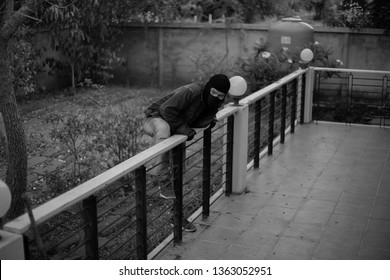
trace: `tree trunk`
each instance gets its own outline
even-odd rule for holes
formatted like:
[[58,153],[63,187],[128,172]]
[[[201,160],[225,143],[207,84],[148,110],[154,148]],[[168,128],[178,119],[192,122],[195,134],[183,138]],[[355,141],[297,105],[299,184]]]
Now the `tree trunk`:
[[22,196],[26,192],[27,178],[27,156],[26,141],[21,119],[18,110],[15,93],[13,87],[7,51],[7,38],[0,37],[0,111],[2,114],[8,142],[8,165],[7,169],[6,182],[10,189],[12,194],[12,200],[11,207],[7,215],[7,219],[11,219],[16,217],[23,213],[25,208]]

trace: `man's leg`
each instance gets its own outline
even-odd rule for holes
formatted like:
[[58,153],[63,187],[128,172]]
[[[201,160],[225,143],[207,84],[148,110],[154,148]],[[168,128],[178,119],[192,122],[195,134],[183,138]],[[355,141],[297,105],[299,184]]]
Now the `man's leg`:
[[[160,196],[167,199],[174,199],[175,195],[171,178],[170,169],[171,171],[169,152],[168,152],[161,155],[156,158],[157,162],[155,163],[157,164],[153,173],[158,178],[159,182],[160,192]],[[170,137],[170,127],[168,123],[164,120],[160,118],[148,118],[145,122],[143,126],[144,131],[147,135],[151,136],[153,140],[152,144],[154,145]]]
[[[158,157],[157,162],[157,166],[155,171],[155,175],[163,178],[159,180],[160,194],[161,197],[167,199],[175,199],[175,194],[172,181],[173,175],[170,173],[173,172],[173,167],[169,165],[173,163],[172,156],[172,152],[168,152]],[[145,122],[143,128],[145,133],[150,136],[153,140],[153,145],[158,143],[170,137],[170,128],[168,123],[164,120],[160,118],[148,118]],[[183,229],[186,231],[193,232],[197,230],[196,226],[188,222],[188,220],[183,220]],[[171,212],[174,213],[174,207],[172,206]],[[172,223],[173,225],[173,218]]]

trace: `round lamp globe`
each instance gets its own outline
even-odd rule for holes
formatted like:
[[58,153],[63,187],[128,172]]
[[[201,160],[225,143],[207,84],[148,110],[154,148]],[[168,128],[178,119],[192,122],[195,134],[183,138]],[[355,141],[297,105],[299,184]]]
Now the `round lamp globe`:
[[314,58],[314,54],[313,53],[309,48],[306,48],[302,50],[300,54],[300,57],[303,62],[309,62]]
[[8,187],[4,182],[0,180],[0,218],[5,216],[4,215],[6,214],[10,207],[11,203],[11,193]]
[[240,76],[234,76],[229,79],[230,83],[230,85],[229,94],[234,97],[238,97],[241,96],[246,92],[247,88],[247,84],[244,78]]

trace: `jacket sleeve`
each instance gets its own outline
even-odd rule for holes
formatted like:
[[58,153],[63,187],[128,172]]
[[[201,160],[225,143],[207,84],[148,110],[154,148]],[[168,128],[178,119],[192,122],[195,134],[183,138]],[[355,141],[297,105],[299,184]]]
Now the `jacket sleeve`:
[[183,134],[188,136],[192,133],[193,129],[188,126],[183,117],[184,116],[183,112],[195,101],[196,96],[190,88],[185,87],[181,87],[176,90],[172,96],[162,104],[160,108],[160,112],[163,117],[169,124],[173,133]]

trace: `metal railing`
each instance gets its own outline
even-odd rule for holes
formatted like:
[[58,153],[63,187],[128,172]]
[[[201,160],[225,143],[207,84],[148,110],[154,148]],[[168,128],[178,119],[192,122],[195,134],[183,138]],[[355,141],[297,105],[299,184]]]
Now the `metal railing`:
[[314,82],[313,105],[313,120],[324,120],[340,122],[344,122],[348,124],[355,123],[384,126],[390,125],[390,84],[389,80],[390,72],[386,71],[361,70],[351,69],[314,68],[315,77]]
[[[34,209],[33,213],[35,228],[29,216],[25,214],[5,225],[3,230],[24,236],[26,259],[142,259],[153,258],[163,246],[172,240],[176,243],[182,242],[182,219],[193,220],[199,216],[207,217],[210,213],[210,205],[222,194],[240,193],[246,186],[245,178],[248,168],[259,168],[261,156],[273,153],[273,147],[277,141],[284,143],[286,132],[294,132],[296,124],[304,122],[304,113],[307,109],[305,103],[305,77],[307,70],[298,70],[275,83],[242,99],[239,106],[228,105],[217,114],[218,123],[216,127],[203,130],[189,143],[184,135],[174,135],[84,183]],[[166,172],[175,188],[176,200],[167,200],[159,197],[159,187],[163,187],[158,176],[152,175],[157,165],[150,163],[163,153],[169,153],[171,160],[170,168]]]

